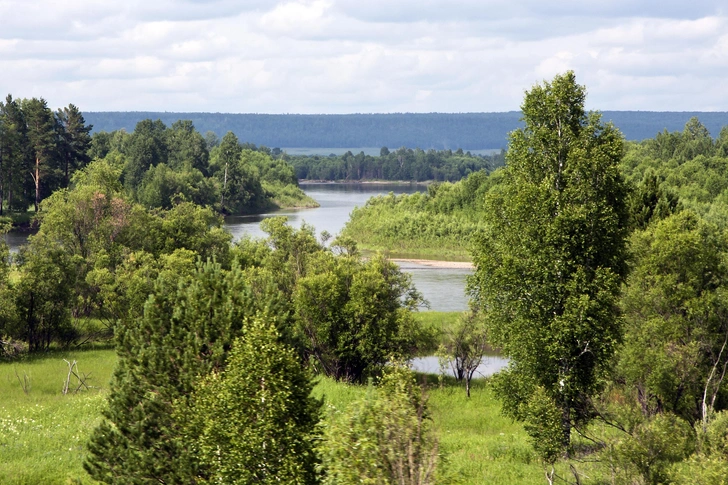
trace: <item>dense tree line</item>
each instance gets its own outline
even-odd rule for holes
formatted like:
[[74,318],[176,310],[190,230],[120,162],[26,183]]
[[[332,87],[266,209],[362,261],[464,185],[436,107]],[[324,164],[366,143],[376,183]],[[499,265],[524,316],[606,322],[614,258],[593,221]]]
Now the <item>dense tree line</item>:
[[0,102],[0,215],[6,210],[23,213],[32,205],[36,213],[41,209],[41,201],[58,189],[68,187],[73,174],[94,159],[105,159],[121,171],[120,176],[125,188],[135,200],[147,207],[169,209],[176,201],[185,200],[212,207],[223,213],[249,213],[285,206],[317,206],[299,188],[294,170],[282,160],[273,159],[270,149],[242,143],[230,131],[221,139],[210,133],[203,137],[189,120],[177,120],[169,128],[159,120],[146,119],[139,122],[131,133],[121,130],[110,132],[98,131],[91,136],[92,125],[86,124],[83,114],[72,104],[53,113],[43,98],[15,100],[9,94],[4,102]]
[[[160,119],[169,126],[178,119],[189,119],[204,132],[211,131],[221,136],[230,129],[239,139],[273,147],[292,148],[303,147],[319,148],[410,147],[420,147],[425,150],[454,150],[461,147],[468,150],[499,149],[507,147],[508,133],[522,126],[519,111],[497,113],[407,113],[330,115],[199,113],[127,112],[87,112],[87,117],[98,130],[111,131],[122,129],[131,131],[138,122],[145,119]],[[657,112],[635,111],[605,111],[602,117],[618,126],[628,140],[640,141],[653,137],[655,133],[664,129],[671,131],[678,130],[692,117],[699,116],[714,134],[728,122],[728,114],[724,112]]]
[[67,187],[74,172],[87,164],[90,159],[87,152],[90,146],[92,125],[87,125],[81,112],[72,104],[53,113],[43,98],[14,99],[9,94],[0,105],[0,216],[5,209],[24,211],[32,204],[38,212],[40,201],[58,188]]
[[367,155],[362,152],[356,155],[350,151],[340,156],[283,156],[293,166],[299,179],[352,181],[365,180],[428,181],[457,181],[476,171],[483,170],[491,171],[503,164],[504,153],[485,156],[474,156],[469,152],[465,153],[462,149],[440,151],[402,148],[392,151],[383,146],[378,157]]
[[122,170],[121,177],[125,188],[138,202],[147,207],[168,209],[179,200],[188,200],[200,205],[211,206],[226,214],[252,213],[279,207],[315,207],[317,203],[303,194],[293,170],[284,160],[274,159],[269,149],[241,143],[231,131],[219,139],[212,132],[203,137],[189,120],[178,120],[168,127],[159,120],[153,121],[149,119],[139,122],[132,133],[122,131],[94,133],[89,152],[92,157],[106,159]]

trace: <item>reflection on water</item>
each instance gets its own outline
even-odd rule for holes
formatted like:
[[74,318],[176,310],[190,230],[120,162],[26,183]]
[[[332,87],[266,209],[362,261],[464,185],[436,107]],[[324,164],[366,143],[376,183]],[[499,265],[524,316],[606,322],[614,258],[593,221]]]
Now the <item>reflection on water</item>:
[[[507,366],[509,360],[497,355],[489,355],[484,357],[483,361],[476,371],[473,377],[478,378],[486,377],[492,375]],[[420,372],[434,374],[441,374],[441,370],[438,357],[434,356],[414,358],[411,363],[413,370]],[[443,371],[447,375],[455,376],[452,370],[449,366]]]
[[465,293],[466,277],[472,273],[472,269],[454,268],[443,268],[430,266],[415,262],[402,261],[398,263],[401,269],[411,274],[412,280],[416,287],[430,303],[430,309],[438,311],[464,311],[468,309],[468,299]]
[[259,223],[266,218],[278,216],[286,216],[290,225],[300,227],[303,222],[313,225],[318,235],[325,230],[335,236],[342,230],[352,210],[357,206],[363,206],[369,198],[378,195],[385,195],[391,192],[398,194],[419,192],[427,189],[421,185],[365,184],[300,184],[303,190],[320,204],[320,208],[310,209],[286,209],[258,215],[244,216],[233,216],[225,218],[225,225],[236,240],[247,234],[252,237],[263,237],[267,235],[260,230]]
[[24,232],[12,231],[5,234],[4,238],[10,249],[11,253],[17,253],[19,249],[22,245],[26,244],[28,237],[31,233],[23,231]]

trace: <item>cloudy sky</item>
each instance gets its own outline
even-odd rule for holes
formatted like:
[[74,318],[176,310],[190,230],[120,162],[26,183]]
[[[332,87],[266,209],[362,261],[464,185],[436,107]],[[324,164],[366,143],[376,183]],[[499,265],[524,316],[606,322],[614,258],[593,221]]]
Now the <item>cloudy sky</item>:
[[85,111],[119,110],[290,113],[477,112],[518,110],[525,89],[566,69],[575,69],[579,83],[587,85],[589,108],[603,110],[728,111],[728,2],[724,0],[436,0],[300,0],[286,1],[246,0],[0,0],[0,93],[21,97],[44,96],[53,108],[73,103]]

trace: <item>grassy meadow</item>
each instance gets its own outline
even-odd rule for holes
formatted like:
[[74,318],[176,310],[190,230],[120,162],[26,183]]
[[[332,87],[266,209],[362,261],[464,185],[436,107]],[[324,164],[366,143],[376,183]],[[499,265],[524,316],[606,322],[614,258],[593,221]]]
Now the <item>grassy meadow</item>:
[[[116,362],[115,351],[108,349],[92,350],[57,351],[0,364],[0,464],[0,483],[9,485],[66,484],[93,483],[86,476],[82,466],[87,438],[99,419],[104,404],[109,382]],[[63,395],[62,390],[68,374],[68,366],[64,360],[72,362],[76,359],[79,375],[88,375],[87,383],[93,388],[73,393],[79,382],[72,376],[68,394]]]
[[[11,485],[56,484],[60,485],[92,483],[82,468],[86,441],[101,415],[116,360],[115,351],[107,348],[79,350],[57,351],[0,364],[0,483]],[[464,388],[453,380],[421,375],[421,379],[427,379],[431,414],[446,462],[446,474],[461,485],[502,484],[544,484],[543,470],[529,444],[521,425],[501,416],[499,404],[485,380],[475,381],[470,400],[466,397]],[[325,399],[325,414],[335,409],[343,410],[348,404],[364,395],[366,386],[339,383],[327,378],[319,378],[315,391],[316,395]],[[75,379],[71,380],[70,392],[64,396],[61,391],[68,373],[68,366],[64,360],[77,362],[79,371],[90,376],[89,383],[93,389],[73,393]],[[457,317],[459,313],[423,312],[418,315],[426,327],[436,330],[445,327]]]

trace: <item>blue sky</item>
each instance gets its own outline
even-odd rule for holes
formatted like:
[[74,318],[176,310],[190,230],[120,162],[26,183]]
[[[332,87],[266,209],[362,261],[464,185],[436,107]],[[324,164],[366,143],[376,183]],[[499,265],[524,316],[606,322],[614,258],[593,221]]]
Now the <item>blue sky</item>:
[[21,97],[44,96],[53,108],[73,103],[85,111],[117,110],[294,113],[475,112],[518,110],[525,89],[566,69],[574,69],[579,82],[587,86],[589,108],[603,110],[728,111],[728,1],[587,0],[471,0],[457,1],[409,0],[299,0],[295,1],[171,0],[0,0],[0,93]]

